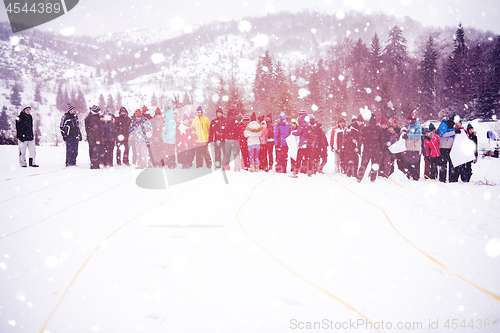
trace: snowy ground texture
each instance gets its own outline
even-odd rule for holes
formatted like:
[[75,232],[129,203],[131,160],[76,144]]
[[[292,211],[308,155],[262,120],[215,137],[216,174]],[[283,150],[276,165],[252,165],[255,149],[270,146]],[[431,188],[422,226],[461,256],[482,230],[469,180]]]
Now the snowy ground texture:
[[17,161],[17,146],[0,146],[0,332],[271,332],[372,332],[500,332],[500,186],[474,185],[479,181],[500,182],[500,160],[493,158],[481,159],[473,166],[472,183],[442,184],[429,180],[407,181],[399,174],[372,183],[366,178],[360,183],[334,172],[331,163],[325,168],[328,174],[294,179],[281,174],[266,173],[228,172],[229,186],[219,172],[164,190],[145,190],[134,184],[139,171],[132,167],[119,167],[90,171],[86,143],[80,146],[79,167],[63,168],[65,147],[37,147],[37,162],[41,168],[20,168]]

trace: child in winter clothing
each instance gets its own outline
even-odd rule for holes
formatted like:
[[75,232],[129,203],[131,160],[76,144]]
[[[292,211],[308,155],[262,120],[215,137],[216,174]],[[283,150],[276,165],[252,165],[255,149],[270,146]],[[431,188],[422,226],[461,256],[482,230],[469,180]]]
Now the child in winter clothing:
[[439,136],[434,134],[431,130],[426,128],[425,131],[424,147],[425,149],[425,157],[426,161],[430,162],[430,168],[429,179],[436,179],[437,177],[438,160],[440,156],[439,143]]

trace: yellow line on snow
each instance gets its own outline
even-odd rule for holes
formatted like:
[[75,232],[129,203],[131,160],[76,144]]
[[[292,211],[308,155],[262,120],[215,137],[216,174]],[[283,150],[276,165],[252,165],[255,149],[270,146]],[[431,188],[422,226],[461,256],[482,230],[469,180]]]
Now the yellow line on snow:
[[[475,288],[499,301],[500,301],[500,296],[474,283],[455,273],[442,263],[418,247],[405,237],[393,224],[385,210],[381,207],[375,204],[364,198],[348,188],[348,187],[342,184],[328,174],[327,174],[331,179],[344,188],[362,200],[368,203],[374,207],[381,210],[389,223],[395,232],[402,238],[418,251],[432,261],[437,264],[449,273],[449,274],[454,275],[461,279]],[[419,194],[421,193],[415,192]]]
[[[238,224],[245,234],[261,249],[274,260],[280,264],[283,267],[294,275],[321,292],[355,313],[362,318],[372,323],[375,323],[362,313],[349,304],[333,294],[327,290],[319,286],[298,273],[292,269],[282,261],[276,257],[256,240],[250,235],[248,231],[244,228],[239,219],[239,215],[242,209],[252,197],[255,188],[262,183],[266,181],[275,175],[275,172],[274,174],[256,184],[252,189],[252,193],[247,199],[240,207],[237,212],[236,219]],[[374,329],[378,332],[381,331]]]
[[[65,297],[69,292],[74,283],[82,271],[92,258],[95,254],[100,248],[102,244],[99,244],[93,251],[78,271],[66,289],[56,305],[50,314],[39,333],[46,333],[46,327],[49,322],[55,313]],[[154,210],[159,206],[164,204],[160,203],[145,211],[127,222],[115,230],[103,240],[107,240],[113,236],[117,232],[130,223],[148,212]]]

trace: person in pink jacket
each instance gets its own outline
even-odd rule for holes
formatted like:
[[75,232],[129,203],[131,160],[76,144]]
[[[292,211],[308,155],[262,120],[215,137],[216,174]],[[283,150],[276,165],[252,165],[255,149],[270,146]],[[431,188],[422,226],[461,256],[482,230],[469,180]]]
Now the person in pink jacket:
[[438,158],[440,157],[439,140],[439,136],[434,134],[430,129],[426,128],[424,131],[425,136],[424,143],[425,153],[425,157],[426,161],[430,162],[430,179],[437,179]]

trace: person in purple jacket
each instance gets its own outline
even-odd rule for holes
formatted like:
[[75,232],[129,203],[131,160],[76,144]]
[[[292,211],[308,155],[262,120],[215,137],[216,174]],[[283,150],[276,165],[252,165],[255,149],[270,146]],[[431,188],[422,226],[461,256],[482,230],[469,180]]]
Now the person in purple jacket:
[[286,121],[288,117],[285,113],[281,113],[279,117],[279,122],[274,128],[274,143],[275,147],[277,164],[276,165],[276,173],[286,173],[287,166],[288,152],[288,147],[286,139],[290,134],[291,130],[290,125],[287,124]]

